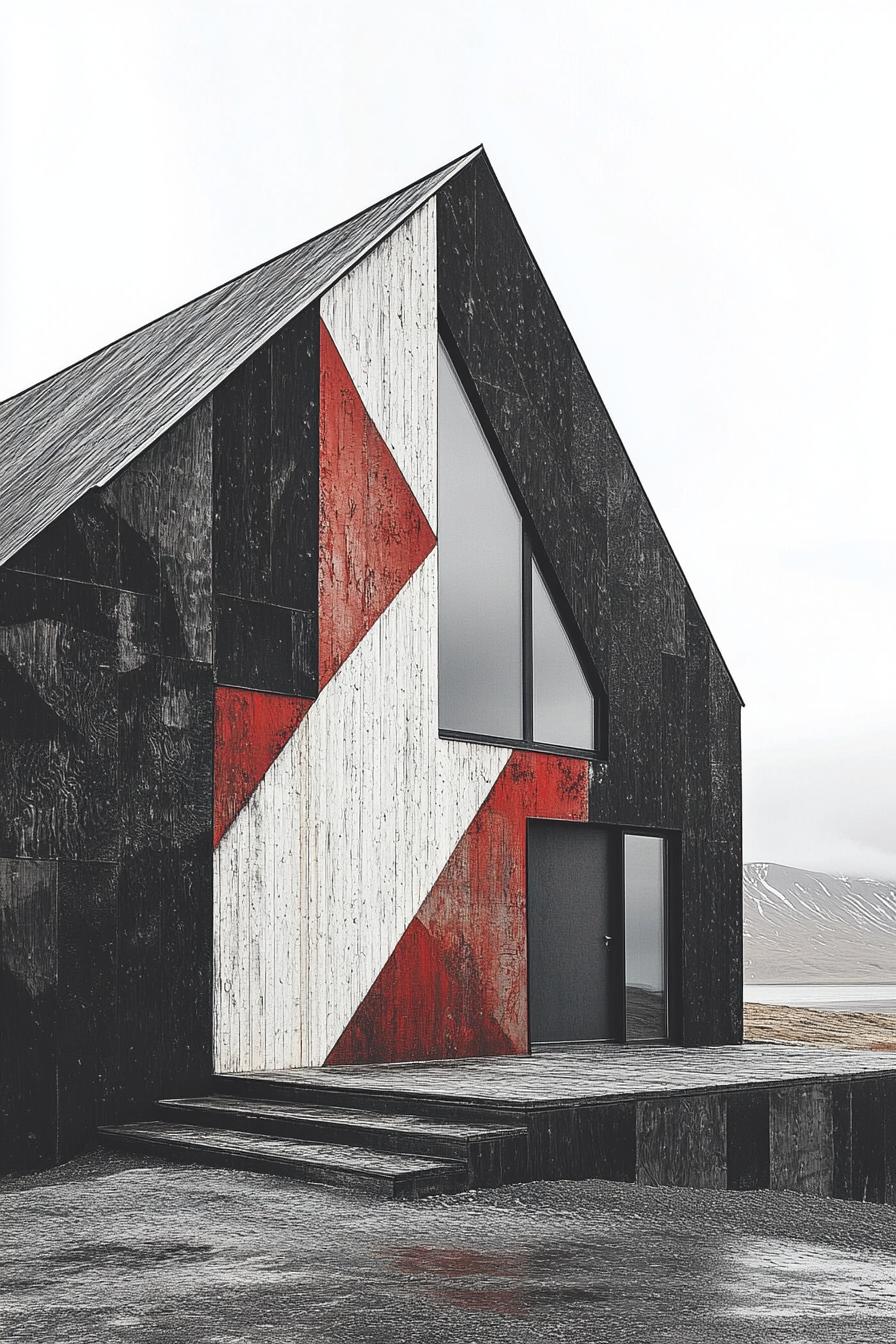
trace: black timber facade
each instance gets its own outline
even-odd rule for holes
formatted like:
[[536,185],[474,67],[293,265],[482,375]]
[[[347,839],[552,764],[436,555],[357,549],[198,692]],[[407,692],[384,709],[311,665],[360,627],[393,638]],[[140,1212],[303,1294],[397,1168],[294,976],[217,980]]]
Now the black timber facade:
[[93,1145],[96,1125],[137,1115],[163,1093],[189,1092],[208,1082],[212,1072],[212,855],[214,686],[222,684],[296,695],[314,694],[317,683],[317,305],[313,303],[106,486],[89,492],[0,569],[0,1004],[3,1010],[0,1055],[0,1167],[27,1169],[63,1160]]
[[[212,1074],[212,837],[215,685],[312,698],[318,687],[318,305],[313,301],[112,479],[84,495],[0,568],[0,1078],[0,1167],[27,1168],[60,1161],[92,1146],[96,1125],[136,1118],[159,1096],[200,1090]],[[596,389],[484,155],[479,155],[438,192],[438,294],[443,338],[467,374],[469,395],[492,435],[569,613],[607,693],[607,759],[595,762],[589,808],[594,822],[661,831],[672,840],[679,897],[671,935],[675,1038],[690,1046],[741,1040],[740,699]]]
[[742,1035],[741,793],[740,698],[600,396],[484,154],[458,174],[438,195],[439,303],[443,332],[471,378],[469,392],[494,439],[608,695],[608,760],[596,766],[590,801],[591,821],[661,830],[680,836],[680,905],[672,939],[671,989],[679,991],[679,1040],[688,1046],[738,1042]]

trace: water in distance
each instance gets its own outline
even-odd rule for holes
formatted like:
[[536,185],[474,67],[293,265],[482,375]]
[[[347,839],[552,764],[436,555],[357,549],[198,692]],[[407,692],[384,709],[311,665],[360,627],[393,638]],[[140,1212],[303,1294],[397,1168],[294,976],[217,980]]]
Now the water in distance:
[[896,1013],[896,984],[745,984],[744,989],[744,1002],[770,1004],[843,1012]]

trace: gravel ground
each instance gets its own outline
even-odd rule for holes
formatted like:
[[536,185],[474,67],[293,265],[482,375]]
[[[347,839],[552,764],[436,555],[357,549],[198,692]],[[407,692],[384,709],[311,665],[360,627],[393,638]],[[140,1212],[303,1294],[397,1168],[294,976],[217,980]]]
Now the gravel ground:
[[393,1205],[262,1175],[176,1166],[115,1155],[96,1155],[46,1175],[0,1181],[0,1340],[96,1344],[121,1340],[220,1344],[355,1341],[510,1344],[516,1341],[661,1341],[665,1344],[896,1341],[896,1209],[781,1194],[671,1190],[595,1182],[538,1184]]

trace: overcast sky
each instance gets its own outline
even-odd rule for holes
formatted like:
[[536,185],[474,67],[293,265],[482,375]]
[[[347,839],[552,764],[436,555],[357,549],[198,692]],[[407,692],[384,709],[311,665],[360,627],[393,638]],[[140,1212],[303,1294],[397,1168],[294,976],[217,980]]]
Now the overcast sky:
[[896,878],[896,665],[893,394],[896,365],[896,3],[810,0],[689,3],[589,0],[366,0],[362,3],[201,0],[107,3],[7,0],[0,8],[0,397],[9,395],[133,327],[334,223],[482,140],[485,145],[748,704],[744,717],[745,858]]

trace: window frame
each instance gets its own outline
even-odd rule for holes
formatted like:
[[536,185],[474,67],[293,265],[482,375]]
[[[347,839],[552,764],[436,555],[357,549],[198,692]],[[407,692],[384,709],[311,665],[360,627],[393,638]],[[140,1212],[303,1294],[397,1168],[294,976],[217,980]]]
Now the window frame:
[[[439,722],[439,738],[497,745],[516,749],[590,760],[607,761],[607,699],[602,680],[585,645],[538,535],[531,516],[510,471],[501,444],[440,310],[438,325],[438,336],[489,446],[521,520],[522,610],[522,737],[518,739],[443,728]],[[535,740],[533,732],[534,714],[534,682],[532,580],[532,563],[537,565],[560,623],[570,643],[594,702],[593,748],[580,748]],[[436,536],[439,532],[437,517]]]

